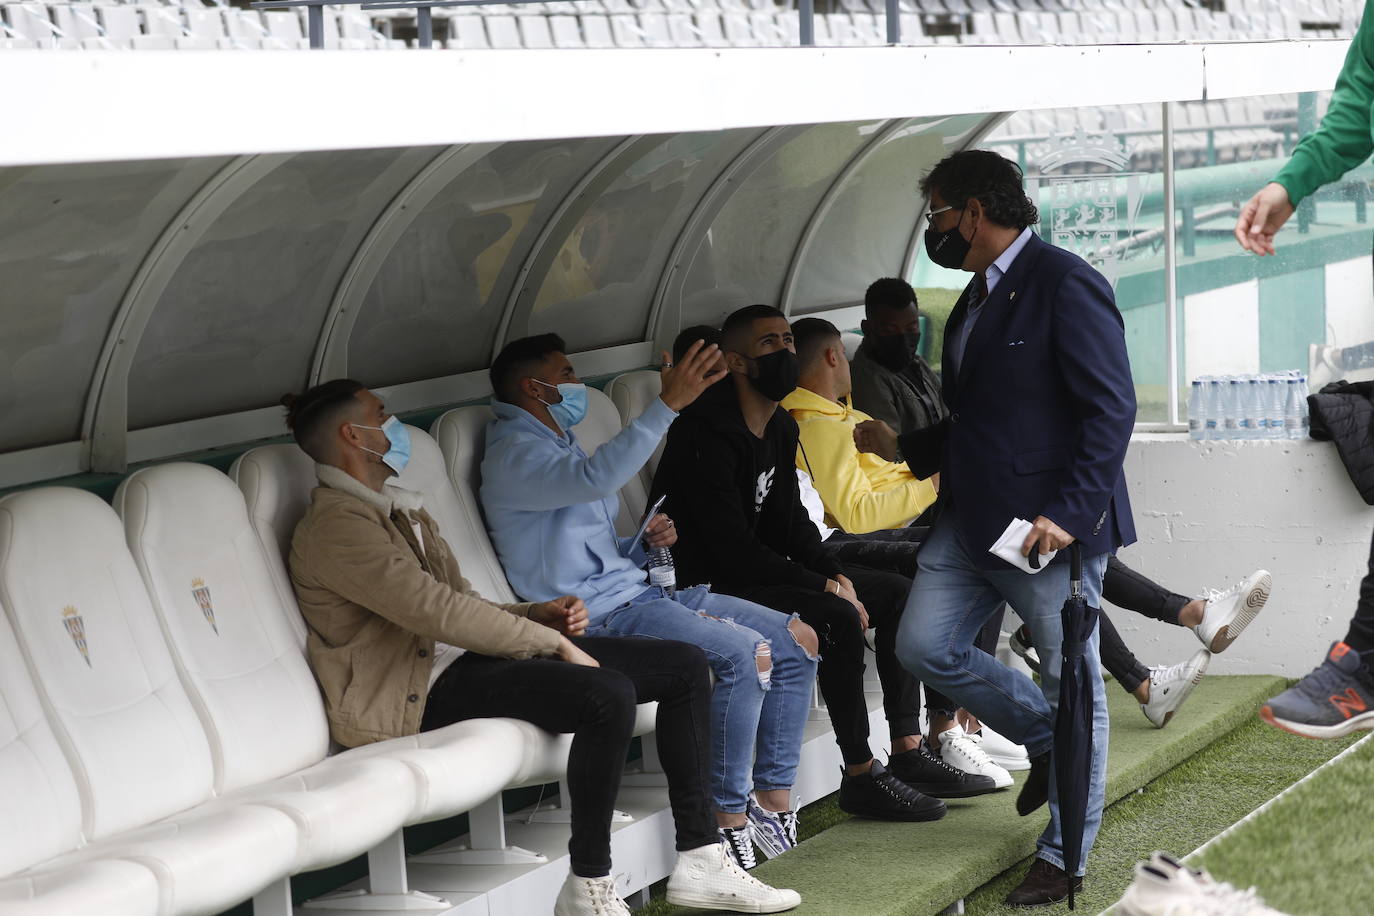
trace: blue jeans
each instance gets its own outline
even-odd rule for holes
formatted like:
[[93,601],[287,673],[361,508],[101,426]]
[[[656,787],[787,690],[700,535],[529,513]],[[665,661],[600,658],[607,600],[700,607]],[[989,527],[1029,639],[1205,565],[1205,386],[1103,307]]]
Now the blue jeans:
[[[920,551],[919,568],[897,638],[897,656],[921,680],[936,687],[1001,734],[1025,746],[1032,757],[1051,750],[1061,662],[1062,630],[1060,611],[1069,594],[1069,563],[1055,563],[1034,576],[1009,566],[1001,570],[979,570],[953,524],[953,514],[947,509]],[[1041,659],[1041,686],[974,647],[974,640],[1002,601],[1007,601],[1029,627]],[[1105,796],[1105,771],[1108,747],[1108,720],[1105,691],[1099,668],[1098,636],[1095,630],[1087,654],[1094,700],[1093,757],[1080,874],[1085,873],[1087,856],[1100,826]],[[1057,792],[1052,776],[1049,793],[1050,823],[1037,842],[1037,855],[1062,869],[1063,861]],[[1090,606],[1100,606],[1102,581],[1107,554],[1084,558],[1084,591]]]
[[[714,804],[718,812],[744,813],[751,787],[760,791],[785,790],[793,786],[818,660],[808,656],[787,628],[792,617],[751,602],[711,592],[705,585],[678,591],[673,598],[665,597],[660,589],[652,586],[631,601],[592,621],[586,635],[642,636],[686,642],[702,648],[717,679],[711,696],[711,779]],[[771,671],[760,673],[757,660],[764,645],[771,656]]]

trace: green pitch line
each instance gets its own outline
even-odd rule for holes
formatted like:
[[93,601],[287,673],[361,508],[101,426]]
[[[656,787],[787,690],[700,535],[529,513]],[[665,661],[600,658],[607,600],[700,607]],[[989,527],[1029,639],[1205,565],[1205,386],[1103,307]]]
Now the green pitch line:
[[[1257,722],[1253,714],[1263,700],[1284,688],[1283,679],[1259,676],[1208,677],[1167,729],[1151,728],[1133,699],[1112,682],[1107,686],[1113,724],[1109,762],[1108,800],[1128,799],[1110,808],[1090,864],[1089,882],[1078,911],[1094,914],[1116,900],[1129,882],[1131,865],[1157,847],[1189,852],[1340,750],[1326,745],[1305,750],[1308,755],[1286,753],[1287,737]],[[1014,814],[1015,787],[993,795],[950,803],[947,818],[930,824],[890,824],[850,819],[835,809],[832,796],[803,811],[803,835],[819,824],[834,824],[784,857],[762,864],[754,873],[771,884],[796,888],[805,898],[797,916],[877,916],[936,913],[957,898],[966,896],[969,913],[1001,913],[1000,899],[1016,884],[1047,818],[1044,810],[1024,819]],[[647,916],[687,912],[656,902],[642,911]],[[1061,906],[1036,911],[1054,913],[1068,908]]]
[[[1374,777],[1374,740],[1370,740],[1314,775],[1251,819],[1201,852],[1198,863],[1218,878],[1239,887],[1255,886],[1269,905],[1293,916],[1369,913],[1374,910]],[[1277,754],[1309,755],[1309,744],[1331,749],[1329,744],[1275,732],[1280,736]],[[1343,747],[1365,735],[1356,735],[1339,742]]]

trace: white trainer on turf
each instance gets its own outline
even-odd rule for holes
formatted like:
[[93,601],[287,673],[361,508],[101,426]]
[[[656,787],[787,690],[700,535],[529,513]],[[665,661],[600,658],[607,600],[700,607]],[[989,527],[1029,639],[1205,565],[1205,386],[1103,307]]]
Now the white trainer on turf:
[[801,903],[801,896],[793,890],[774,888],[756,879],[739,866],[723,844],[713,844],[679,853],[675,869],[668,879],[666,898],[670,904],[746,913],[777,913],[792,909]]
[[970,774],[986,776],[992,778],[996,788],[1004,788],[1013,785],[1013,779],[1007,770],[993,762],[985,751],[981,743],[965,732],[961,726],[956,724],[935,736],[940,745],[940,755],[943,761],[950,766]]
[[1268,907],[1252,888],[1243,891],[1223,882],[1218,882],[1205,871],[1192,869],[1165,853],[1155,852],[1149,861],[1135,865],[1135,879],[1114,909],[1118,916],[1284,916],[1278,911]]
[[1145,703],[1140,704],[1143,714],[1158,728],[1163,728],[1201,680],[1210,662],[1211,654],[1207,649],[1201,649],[1187,661],[1168,667],[1160,666],[1150,667],[1150,699]]
[[1272,576],[1261,568],[1224,591],[1209,590],[1203,597],[1206,601],[1202,622],[1192,629],[1204,646],[1214,653],[1224,651],[1256,617],[1267,601],[1272,587]]
[[599,878],[581,878],[570,873],[564,883],[556,900],[554,912],[555,916],[631,916],[631,912],[616,891],[614,878],[610,876]]
[[979,731],[968,736],[980,744],[983,750],[994,763],[1008,771],[1024,771],[1030,769],[1030,761],[1025,747],[1014,743],[983,723]]

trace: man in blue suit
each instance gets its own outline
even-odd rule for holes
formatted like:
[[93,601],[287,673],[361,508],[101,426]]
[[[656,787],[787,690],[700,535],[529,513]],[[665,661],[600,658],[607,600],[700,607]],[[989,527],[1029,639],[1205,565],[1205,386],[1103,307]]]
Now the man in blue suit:
[[[1135,398],[1121,318],[1109,282],[1080,257],[1041,241],[1029,228],[1039,221],[1015,164],[992,152],[975,150],[956,153],[941,161],[921,183],[930,201],[925,247],[933,262],[975,274],[949,317],[944,338],[943,394],[951,414],[937,426],[896,437],[884,424],[866,424],[855,431],[859,447],[906,460],[920,478],[941,470],[946,508],[919,555],[918,572],[897,639],[898,656],[909,669],[1010,739],[1027,747],[1033,767],[1016,805],[1023,816],[1049,801],[1051,822],[1037,842],[1037,861],[1006,901],[1013,905],[1040,905],[1067,897],[1069,880],[1081,888],[1081,875],[1065,875],[1057,802],[1049,773],[1062,638],[1060,610],[1069,593],[1067,551],[1034,575],[989,552],[1013,518],[1034,520],[1019,552],[1044,554],[1080,542],[1084,559],[1084,590],[1090,604],[1098,607],[1107,555],[1136,538],[1122,468],[1135,417]],[[1003,600],[1018,610],[1043,653],[1041,686],[973,647],[979,631]],[[1083,844],[1084,862],[1100,825],[1104,799],[1108,722],[1095,633],[1088,654],[1095,708],[1089,807]]]

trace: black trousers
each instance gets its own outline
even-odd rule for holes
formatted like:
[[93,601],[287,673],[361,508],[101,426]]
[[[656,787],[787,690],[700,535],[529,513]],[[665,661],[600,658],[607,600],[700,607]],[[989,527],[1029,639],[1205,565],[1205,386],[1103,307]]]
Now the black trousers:
[[[847,566],[852,564],[899,574],[910,580],[916,576],[919,547],[931,530],[927,527],[911,526],[906,528],[877,531],[861,535],[835,531],[822,546],[831,555]],[[928,713],[952,718],[957,708],[956,704],[940,691],[925,685],[925,703]],[[995,654],[1004,612],[1000,611],[985,626],[974,644],[989,654]],[[880,630],[874,646],[879,665],[879,674],[884,686],[885,706],[894,739],[914,732],[898,732],[893,724],[893,710],[887,706],[889,695],[883,671],[883,654],[878,643],[895,637],[895,625],[885,637]],[[904,667],[903,670],[911,680],[912,688],[903,687],[903,692],[920,686]],[[903,710],[907,701],[904,696],[901,700]]]
[[599,637],[572,640],[602,665],[597,669],[551,659],[512,660],[466,653],[442,673],[429,692],[421,729],[427,731],[470,718],[507,717],[525,720],[549,732],[573,734],[565,786],[571,808],[570,854],[572,873],[584,878],[610,875],[610,820],[632,734],[636,703],[658,701],[656,739],[668,784],[679,852],[715,843],[719,839],[708,800],[709,708],[710,687],[706,657],[697,646],[658,639]]
[[1367,573],[1361,581],[1356,609],[1344,641],[1352,648],[1363,655],[1374,651],[1374,538],[1372,538],[1370,555],[1367,566]]
[[[865,638],[856,609],[846,600],[833,594],[787,585],[736,587],[727,592],[785,613],[795,613],[818,633],[821,657],[818,672],[819,687],[827,706],[845,764],[862,764],[872,759],[868,711],[863,688]],[[899,664],[895,652],[896,632],[911,584],[910,579],[895,572],[848,564],[845,570],[869,616],[870,626],[876,629],[874,647],[891,736],[898,737],[920,734],[920,684]]]

